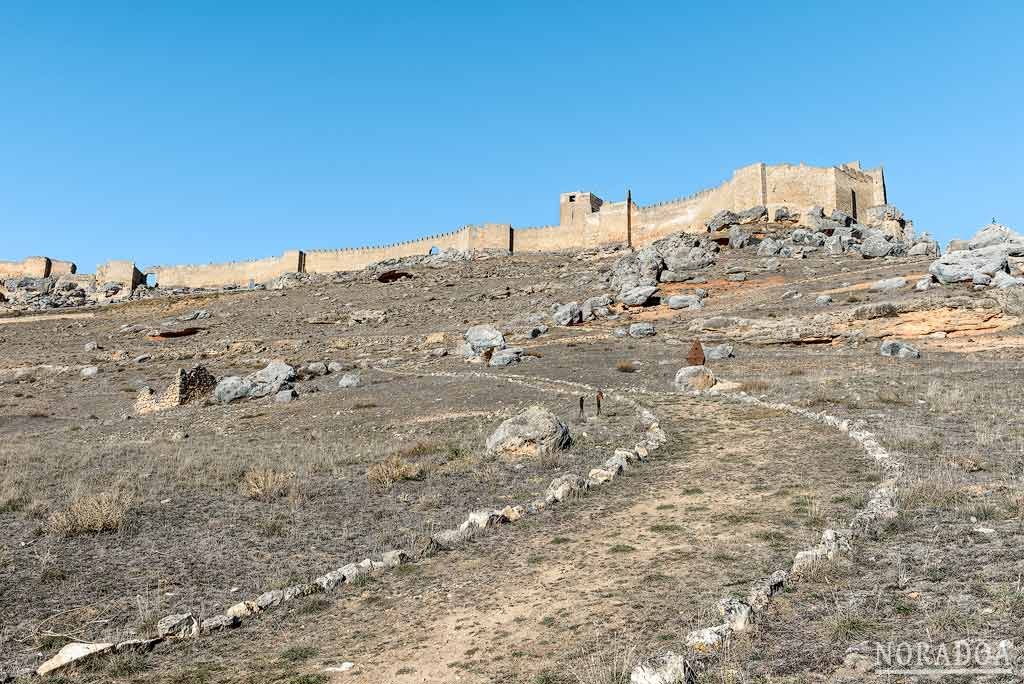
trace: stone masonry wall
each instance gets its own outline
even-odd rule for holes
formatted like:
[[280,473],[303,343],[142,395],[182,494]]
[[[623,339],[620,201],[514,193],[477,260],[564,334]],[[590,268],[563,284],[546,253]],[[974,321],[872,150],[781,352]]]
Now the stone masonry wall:
[[76,273],[76,266],[72,262],[56,260],[43,256],[28,257],[21,261],[0,261],[0,279],[28,277],[33,278],[40,278],[72,274]]
[[[287,272],[320,273],[359,270],[381,260],[428,254],[432,248],[463,250],[506,250],[510,252],[547,252],[627,243],[627,202],[606,202],[592,193],[579,191],[559,195],[559,225],[515,228],[508,224],[485,224],[388,245],[334,250],[288,251],[281,256],[247,261],[200,265],[159,266],[151,268],[161,288],[192,287],[213,288],[267,282]],[[838,208],[855,217],[869,207],[887,203],[883,169],[862,170],[856,161],[842,166],[818,167],[803,165],[757,163],[735,170],[730,179],[717,186],[686,197],[646,206],[632,205],[632,244],[639,247],[677,232],[705,232],[705,222],[721,210],[742,211],[761,204],[771,211],[784,205],[800,211],[819,205],[828,213]],[[74,273],[74,264],[33,256],[21,262],[0,261],[0,278]],[[141,274],[116,265],[123,262],[110,262],[97,272],[97,282],[114,281],[136,284]]]

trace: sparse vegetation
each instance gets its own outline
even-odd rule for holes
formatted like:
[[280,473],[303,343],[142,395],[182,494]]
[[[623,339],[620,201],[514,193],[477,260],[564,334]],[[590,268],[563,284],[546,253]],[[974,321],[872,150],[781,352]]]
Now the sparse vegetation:
[[67,537],[83,534],[118,531],[127,524],[129,514],[135,504],[135,498],[131,493],[124,491],[112,491],[95,494],[87,494],[76,497],[63,509],[55,512],[48,518],[47,527],[52,533]]
[[291,487],[292,476],[288,474],[269,468],[261,468],[247,471],[241,483],[241,490],[244,495],[257,501],[270,502],[285,496]]
[[388,489],[395,483],[406,480],[414,480],[420,478],[422,474],[422,470],[417,464],[413,463],[398,455],[390,455],[381,461],[370,466],[367,472],[367,479],[373,484],[383,489]]

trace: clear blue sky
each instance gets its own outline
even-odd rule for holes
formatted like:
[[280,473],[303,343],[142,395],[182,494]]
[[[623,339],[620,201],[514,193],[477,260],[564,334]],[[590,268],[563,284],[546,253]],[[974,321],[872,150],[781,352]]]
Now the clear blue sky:
[[489,220],[530,226],[557,222],[557,193],[581,188],[620,200],[628,184],[641,205],[689,193],[725,180],[734,168],[757,161],[829,164],[852,160],[885,165],[891,201],[942,240],[972,232],[993,217],[1024,230],[1024,50],[1024,2],[839,2],[581,3],[556,9],[552,3],[198,2],[183,0],[162,3],[7,0],[0,4],[0,259],[39,254],[75,260],[83,272],[109,258],[131,258],[144,265],[228,260],[278,254],[287,248],[329,248],[395,241]]

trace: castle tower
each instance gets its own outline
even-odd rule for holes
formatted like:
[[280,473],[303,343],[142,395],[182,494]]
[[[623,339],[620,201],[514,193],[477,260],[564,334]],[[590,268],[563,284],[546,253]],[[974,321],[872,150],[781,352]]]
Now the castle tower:
[[591,192],[572,192],[560,194],[560,215],[559,226],[568,227],[582,228],[587,215],[598,212],[604,202],[601,198]]

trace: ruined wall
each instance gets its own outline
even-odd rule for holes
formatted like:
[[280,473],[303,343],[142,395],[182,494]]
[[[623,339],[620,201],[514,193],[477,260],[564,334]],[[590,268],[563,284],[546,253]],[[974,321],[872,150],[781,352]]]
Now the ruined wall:
[[28,257],[21,261],[0,261],[0,279],[28,277],[39,278],[72,274],[76,272],[76,265],[71,262],[53,259],[43,256]]
[[[265,283],[287,272],[296,272],[301,270],[303,253],[297,250],[285,251],[281,256],[245,261],[198,265],[170,266],[156,266],[148,270],[155,273],[157,284],[163,288],[188,287],[198,288],[231,285],[245,288],[250,282]],[[102,282],[98,275],[97,281]]]
[[783,205],[801,210],[820,205],[828,214],[837,207],[854,216],[853,207],[855,197],[858,212],[887,201],[882,168],[862,171],[855,162],[838,167],[814,167],[801,164],[766,165],[759,163],[736,170],[731,179],[718,186],[681,199],[638,208],[633,215],[633,245],[643,245],[678,231],[704,232],[706,220],[722,210],[741,211],[761,204],[772,210]]
[[371,264],[382,260],[429,254],[432,248],[467,251],[480,250],[510,250],[511,224],[484,224],[477,226],[468,226],[458,230],[417,239],[383,246],[329,250],[314,250],[305,252],[305,271],[311,273],[323,273],[341,271],[361,270]]
[[835,198],[836,207],[857,219],[867,208],[887,203],[884,180],[884,173],[881,168],[864,171],[860,170],[859,164],[856,163],[835,168],[836,193]]
[[111,260],[97,267],[95,281],[101,287],[108,283],[117,283],[128,289],[132,290],[145,281],[145,275],[137,269],[134,262],[127,260]]

